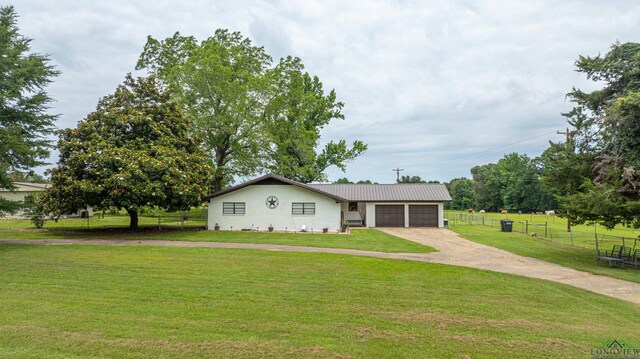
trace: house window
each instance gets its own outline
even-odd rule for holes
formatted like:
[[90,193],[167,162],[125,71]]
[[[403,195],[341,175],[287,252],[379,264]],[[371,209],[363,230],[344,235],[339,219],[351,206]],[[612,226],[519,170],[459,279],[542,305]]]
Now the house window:
[[358,211],[358,202],[349,202],[348,205],[348,209],[351,213],[352,212]]
[[295,215],[315,215],[315,203],[292,203],[292,214]]
[[223,202],[223,214],[245,214],[245,202]]

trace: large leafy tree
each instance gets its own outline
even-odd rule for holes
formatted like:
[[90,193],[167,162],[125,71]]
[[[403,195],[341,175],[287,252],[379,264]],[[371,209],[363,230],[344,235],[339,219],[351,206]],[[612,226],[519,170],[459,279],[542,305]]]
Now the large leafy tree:
[[[50,142],[46,137],[53,132],[56,116],[47,113],[48,107],[52,100],[45,91],[46,86],[59,74],[49,62],[49,56],[29,51],[32,40],[21,35],[17,26],[17,14],[12,6],[2,6],[0,10],[0,188],[13,189],[10,173],[28,170],[33,167],[44,164],[43,160],[49,155]],[[17,210],[20,204],[0,198],[0,215]]]
[[503,207],[503,204],[501,196],[501,189],[494,179],[490,177],[496,164],[492,163],[488,164],[475,166],[470,171],[472,176],[474,187],[475,208],[480,210],[497,211]]
[[475,204],[474,199],[474,185],[473,180],[464,177],[460,178],[456,178],[450,181],[447,186],[453,200],[445,203],[446,209],[463,210],[474,207]]
[[541,185],[539,169],[535,166],[535,161],[526,155],[514,153],[505,156],[499,160],[491,177],[493,181],[502,187],[501,194],[504,208],[513,211],[518,210],[526,212],[541,211],[555,208],[556,204],[555,198]]
[[573,194],[579,192],[584,180],[592,177],[592,168],[594,163],[595,157],[592,153],[578,152],[573,144],[569,135],[569,141],[564,143],[555,143],[551,142],[549,147],[535,160],[540,170],[541,176],[541,180],[546,189],[556,196],[561,197]]
[[540,179],[540,172],[535,161],[526,155],[511,153],[500,159],[497,163],[474,167],[471,171],[476,184],[476,208],[494,211],[505,209],[513,211],[522,211],[526,212],[539,211],[555,208],[557,204],[554,196],[547,190],[543,186]]
[[338,102],[333,91],[326,94],[319,79],[306,73],[300,59],[287,57],[273,67],[273,60],[262,47],[258,47],[239,33],[220,29],[207,39],[199,43],[195,38],[178,34],[161,41],[149,36],[136,68],[145,69],[158,76],[163,85],[172,89],[176,99],[193,123],[192,132],[204,138],[204,146],[212,158],[214,167],[212,182],[214,190],[219,190],[232,181],[234,176],[246,176],[269,171],[303,182],[307,182],[326,179],[323,172],[330,166],[336,166],[344,170],[344,163],[360,155],[367,147],[358,140],[349,148],[345,141],[331,142],[319,150],[320,130],[333,119],[342,119],[341,109],[343,104]]
[[149,36],[136,68],[145,69],[156,75],[162,84],[171,89],[176,101],[190,120],[192,133],[202,137],[205,150],[210,154],[214,166],[212,180],[214,192],[220,190],[236,176],[248,176],[256,173],[264,162],[264,158],[261,152],[267,140],[265,133],[261,130],[264,116],[264,108],[269,101],[268,80],[265,74],[273,59],[260,47],[254,46],[249,39],[243,38],[240,33],[231,33],[225,30],[217,30],[213,36],[199,43],[193,36],[181,36],[178,32],[170,38],[160,41]]
[[580,56],[576,63],[577,71],[584,73],[588,79],[603,84],[603,88],[588,93],[575,88],[567,95],[576,105],[566,116],[573,127],[573,140],[578,150],[591,155],[594,159],[591,173],[586,177],[579,178],[582,182],[581,190],[565,197],[563,201],[563,207],[572,221],[579,223],[591,221],[600,223],[610,228],[619,223],[640,226],[640,212],[637,207],[640,196],[640,43],[615,43],[607,54],[593,57]]
[[350,149],[345,140],[330,142],[317,154],[317,148],[320,138],[320,130],[334,119],[344,119],[341,110],[344,104],[338,101],[334,90],[326,94],[318,77],[310,75],[304,71],[304,67],[298,58],[286,57],[268,74],[274,81],[272,88],[273,95],[266,108],[266,128],[270,141],[268,150],[266,170],[303,183],[327,180],[324,171],[331,166],[336,166],[344,172],[346,168],[345,163],[354,159],[366,150],[367,146],[362,141],[355,141]]
[[47,209],[57,215],[73,212],[80,208],[91,206],[97,209],[116,208],[126,210],[130,216],[130,229],[138,228],[138,212],[142,206],[157,206],[171,211],[184,210],[200,203],[207,190],[210,171],[207,156],[198,143],[189,133],[189,121],[182,116],[178,106],[172,102],[168,91],[160,91],[153,77],[135,79],[128,75],[123,85],[119,86],[114,94],[105,97],[99,101],[96,111],[90,114],[73,129],[63,130],[59,141],[60,159],[57,167],[51,171],[52,188],[46,191],[44,198]]

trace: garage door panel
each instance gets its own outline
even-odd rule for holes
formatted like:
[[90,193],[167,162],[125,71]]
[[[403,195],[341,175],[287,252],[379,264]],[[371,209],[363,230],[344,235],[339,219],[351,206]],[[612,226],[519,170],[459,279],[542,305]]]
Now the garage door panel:
[[438,227],[439,218],[438,207],[437,205],[409,205],[409,227]]
[[376,227],[404,227],[405,219],[404,209],[404,205],[376,205],[375,208]]

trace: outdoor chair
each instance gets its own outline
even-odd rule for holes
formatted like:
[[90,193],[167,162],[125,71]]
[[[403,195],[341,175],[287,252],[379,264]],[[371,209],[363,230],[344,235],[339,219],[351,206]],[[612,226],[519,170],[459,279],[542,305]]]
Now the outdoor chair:
[[627,246],[623,246],[620,251],[620,256],[618,257],[626,261],[630,259],[631,259],[632,255],[631,254],[631,248]]
[[[630,248],[624,246],[618,245],[614,245],[611,251],[607,251],[601,252],[598,248],[598,252],[596,260],[596,265],[598,265],[601,260],[606,261],[610,268],[613,264],[617,264],[624,269],[625,261],[622,257],[622,253],[625,252],[629,253],[628,256],[630,255]],[[625,248],[629,249],[627,252]]]
[[640,249],[635,249],[633,253],[628,256],[628,258],[624,259],[624,263],[628,265],[632,266],[637,269],[640,267]]

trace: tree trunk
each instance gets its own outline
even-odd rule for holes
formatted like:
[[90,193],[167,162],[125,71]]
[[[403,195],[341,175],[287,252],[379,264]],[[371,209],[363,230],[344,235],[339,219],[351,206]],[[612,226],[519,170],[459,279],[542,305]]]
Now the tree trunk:
[[127,211],[130,217],[130,224],[129,229],[132,230],[136,230],[139,228],[138,225],[138,215],[137,211],[132,209],[128,209]]

